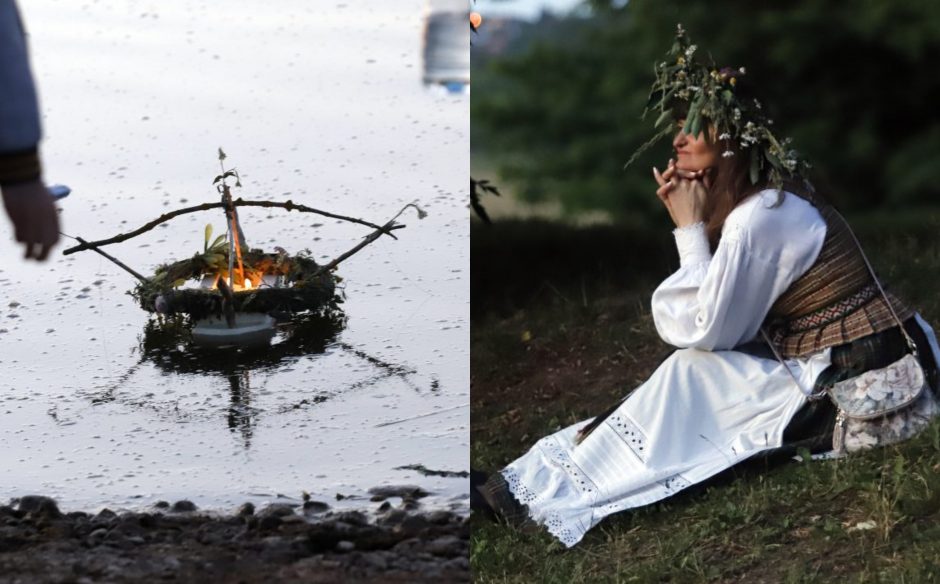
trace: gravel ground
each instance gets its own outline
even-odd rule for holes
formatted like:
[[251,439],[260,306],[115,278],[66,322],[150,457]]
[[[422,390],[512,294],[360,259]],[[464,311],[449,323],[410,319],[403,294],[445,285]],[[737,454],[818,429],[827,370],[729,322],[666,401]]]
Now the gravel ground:
[[417,501],[422,491],[408,487],[398,491],[385,489],[372,496],[378,508],[368,511],[332,511],[326,503],[311,501],[300,504],[275,503],[258,511],[248,502],[233,515],[223,516],[202,513],[189,501],[156,504],[152,512],[61,512],[53,499],[40,496],[26,496],[0,507],[0,583],[181,582],[253,583],[284,582],[470,582],[468,518],[449,511],[421,511]]

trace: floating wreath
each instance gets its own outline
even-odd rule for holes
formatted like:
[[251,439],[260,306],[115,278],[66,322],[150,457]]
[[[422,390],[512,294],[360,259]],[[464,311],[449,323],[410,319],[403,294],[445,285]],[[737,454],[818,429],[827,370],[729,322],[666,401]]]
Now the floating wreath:
[[[207,203],[166,213],[133,231],[102,240],[90,242],[75,236],[79,244],[63,251],[65,255],[87,250],[94,250],[134,276],[139,282],[130,293],[145,311],[166,315],[187,315],[195,321],[210,316],[231,316],[233,312],[255,312],[287,317],[302,313],[335,313],[343,299],[336,286],[342,279],[333,272],[338,265],[384,235],[397,239],[393,232],[404,227],[395,220],[411,206],[421,220],[427,215],[416,203],[408,203],[390,220],[381,225],[287,201],[282,202],[233,199],[226,180],[233,179],[236,187],[242,186],[237,171],[224,168],[225,153],[219,148],[219,160],[223,171],[213,181],[222,197],[220,202]],[[292,256],[278,246],[273,253],[247,247],[235,212],[237,207],[263,207],[310,213],[370,227],[375,230],[350,249],[324,265],[317,264],[308,249]],[[225,212],[228,236],[222,235],[212,240],[213,228],[206,225],[204,249],[190,258],[160,265],[151,277],[144,276],[100,248],[133,238],[180,215],[219,208]],[[183,287],[188,281],[200,281],[200,286]]]

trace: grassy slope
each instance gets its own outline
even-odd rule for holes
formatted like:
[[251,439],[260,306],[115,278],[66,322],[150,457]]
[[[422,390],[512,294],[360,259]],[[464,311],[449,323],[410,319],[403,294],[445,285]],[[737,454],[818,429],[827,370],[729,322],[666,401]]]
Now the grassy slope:
[[[928,582],[940,572],[940,423],[930,430],[911,442],[838,461],[784,464],[772,468],[760,462],[734,469],[715,484],[692,490],[660,504],[606,519],[574,549],[567,552],[547,534],[525,535],[474,517],[471,558],[475,582],[696,582],[707,580],[738,582]],[[608,227],[576,231],[556,225],[517,223],[473,231],[472,427],[472,465],[492,471],[526,450],[539,437],[602,410],[644,379],[671,350],[657,338],[648,313],[648,298],[656,282],[676,265],[673,251],[661,252],[662,236],[641,237],[642,244],[628,242],[630,236]],[[940,254],[937,213],[901,218],[872,217],[853,222],[879,271],[932,322],[940,325]]]

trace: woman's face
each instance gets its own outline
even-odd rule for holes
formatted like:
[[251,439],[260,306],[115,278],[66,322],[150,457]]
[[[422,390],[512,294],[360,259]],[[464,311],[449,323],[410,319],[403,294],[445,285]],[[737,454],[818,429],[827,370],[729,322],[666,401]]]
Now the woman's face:
[[718,145],[713,141],[706,140],[706,133],[712,129],[708,128],[695,137],[682,131],[684,120],[680,120],[677,132],[673,141],[673,147],[676,153],[676,165],[679,169],[693,171],[703,170],[717,166],[720,154]]

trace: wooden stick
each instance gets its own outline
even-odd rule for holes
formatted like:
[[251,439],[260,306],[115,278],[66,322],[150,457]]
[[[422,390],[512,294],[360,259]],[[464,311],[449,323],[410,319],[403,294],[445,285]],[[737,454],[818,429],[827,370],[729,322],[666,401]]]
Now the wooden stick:
[[93,244],[86,241],[79,237],[73,238],[80,242],[80,244],[86,246],[86,249],[90,249],[98,253],[111,261],[131,274],[144,283],[148,283],[149,279],[143,276],[122,262],[116,259],[116,258],[101,250]]
[[316,276],[322,273],[327,272],[335,268],[338,264],[347,259],[377,239],[388,230],[396,228],[401,228],[405,225],[397,225],[394,221],[390,221],[384,226],[380,227],[375,231],[364,238],[364,240],[351,249],[324,265],[318,268],[314,274]]
[[[84,242],[79,245],[63,250],[63,256],[82,251],[121,242],[137,236],[154,228],[158,225],[168,221],[180,215],[219,208],[225,208],[222,202],[216,203],[207,203],[166,213],[154,220],[133,231],[115,236],[111,238],[92,242]],[[385,234],[397,239],[390,231],[404,226],[397,226],[393,228],[382,227],[378,225],[361,219],[344,216],[302,205],[296,204],[289,200],[285,202],[261,201],[247,201],[240,198],[232,202],[234,206],[274,208],[281,208],[291,211],[295,210],[301,212],[314,213],[327,217],[364,225],[381,231],[380,235]]]
[[419,220],[427,215],[423,210],[418,207],[416,203],[407,204],[393,217],[382,227],[377,227],[376,231],[365,237],[364,240],[348,251],[342,254],[327,264],[318,268],[314,274],[315,276],[333,269],[341,262],[353,255],[377,239],[383,234],[395,229],[403,228],[406,226],[398,224],[394,221],[410,207],[413,207],[418,213]]

